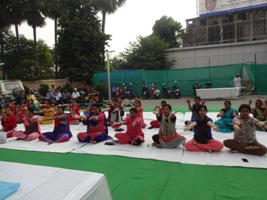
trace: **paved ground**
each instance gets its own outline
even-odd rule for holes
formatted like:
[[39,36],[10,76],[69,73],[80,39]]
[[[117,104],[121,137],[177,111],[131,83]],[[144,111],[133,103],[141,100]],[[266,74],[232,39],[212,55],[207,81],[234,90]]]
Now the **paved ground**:
[[[246,96],[245,99],[238,98],[228,99],[204,99],[202,100],[206,102],[206,105],[213,106],[223,106],[225,100],[230,100],[232,104],[232,106],[237,106],[237,107],[244,103],[249,103],[247,102],[251,99],[253,101],[252,105],[254,106],[254,103],[256,99],[267,100],[267,95],[249,95],[251,96]],[[160,105],[160,103],[162,100],[166,100],[168,104],[172,105],[173,106],[187,106],[186,100],[189,99],[193,102],[193,97],[182,97],[179,99],[166,99],[146,100],[142,100],[142,105],[145,106],[153,106]]]

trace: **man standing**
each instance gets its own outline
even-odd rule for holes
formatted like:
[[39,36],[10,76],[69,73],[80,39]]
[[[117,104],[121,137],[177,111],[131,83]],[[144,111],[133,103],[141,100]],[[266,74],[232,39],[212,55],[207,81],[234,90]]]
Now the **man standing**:
[[234,79],[234,87],[241,87],[241,79],[238,74],[237,74]]

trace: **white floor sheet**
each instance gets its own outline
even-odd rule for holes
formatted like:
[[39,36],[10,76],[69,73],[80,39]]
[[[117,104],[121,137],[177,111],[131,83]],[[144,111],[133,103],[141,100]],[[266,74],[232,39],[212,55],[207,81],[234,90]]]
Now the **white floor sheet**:
[[[262,168],[267,168],[267,156],[254,156],[242,154],[234,154],[230,153],[229,149],[225,148],[220,152],[216,153],[192,152],[187,151],[181,146],[174,149],[162,149],[152,146],[152,136],[158,133],[158,129],[155,128],[151,129],[147,129],[150,125],[151,120],[155,120],[155,115],[150,112],[145,112],[144,115],[145,122],[148,126],[143,131],[145,134],[145,143],[140,146],[134,146],[129,144],[123,145],[118,144],[114,145],[104,145],[105,142],[94,144],[79,143],[77,139],[77,133],[86,130],[86,126],[81,124],[77,125],[71,125],[71,129],[73,136],[70,141],[64,143],[47,145],[47,143],[36,140],[31,142],[21,141],[17,141],[11,137],[6,144],[0,144],[0,148],[5,148],[27,150],[35,151],[56,152],[63,153],[68,152],[88,154],[110,155],[114,155],[137,158],[161,160],[165,161],[187,163],[194,164],[207,165],[236,166]],[[183,132],[184,126],[184,122],[191,119],[191,112],[187,112],[184,116],[182,113],[176,113],[177,118],[176,125],[177,132],[185,136],[189,141],[194,136],[192,131]],[[222,141],[226,139],[233,139],[233,133],[222,133],[213,131],[213,138]],[[267,132],[263,132],[257,131],[257,138],[259,142],[267,146]],[[43,132],[53,130],[53,125],[42,125],[41,128]],[[215,122],[217,120],[216,113],[209,112],[207,116],[211,117]],[[116,132],[109,126],[109,135],[113,137]],[[122,128],[127,129],[123,125]]]
[[105,175],[97,173],[87,172],[74,170],[70,170],[59,168],[47,167],[14,163],[0,161],[0,180],[8,182],[16,182],[21,184],[19,189],[5,200],[31,200],[29,199],[47,200],[51,199],[56,200],[68,200],[89,199],[87,200],[96,199],[101,199],[110,200],[112,199],[108,184],[107,183]]
[[[47,145],[47,143],[45,142],[39,141],[38,139],[31,141],[16,140],[16,138],[15,137],[7,139],[7,143],[3,144],[0,144],[0,148],[16,149],[21,150],[37,151],[48,152],[64,153],[71,152],[76,149],[84,145],[83,143],[78,142],[77,137],[77,133],[86,131],[86,126],[85,126],[80,123],[79,125],[71,125],[71,129],[73,136],[68,142],[59,143]],[[48,125],[41,125],[41,131],[44,132],[53,131],[54,126],[55,125],[52,124]],[[23,124],[18,124],[17,129],[18,130],[24,130],[24,128]]]

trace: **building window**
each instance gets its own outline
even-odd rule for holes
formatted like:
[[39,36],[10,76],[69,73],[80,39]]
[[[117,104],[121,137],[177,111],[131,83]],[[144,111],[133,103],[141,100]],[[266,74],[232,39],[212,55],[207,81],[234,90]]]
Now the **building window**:
[[238,13],[238,20],[247,20],[247,13],[243,12],[245,13]]
[[200,26],[206,26],[206,19],[200,19]]
[[228,18],[228,22],[231,23],[233,22],[233,15],[224,16],[226,17],[227,20]]

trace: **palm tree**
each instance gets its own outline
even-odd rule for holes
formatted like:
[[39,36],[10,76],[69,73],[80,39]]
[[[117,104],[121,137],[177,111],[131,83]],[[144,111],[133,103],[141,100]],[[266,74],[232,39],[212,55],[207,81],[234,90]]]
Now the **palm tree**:
[[14,1],[9,1],[9,3],[10,17],[11,22],[15,27],[15,32],[16,36],[17,46],[18,55],[20,55],[20,50],[19,33],[19,28],[18,28],[21,23],[26,20],[24,14],[24,13],[27,9],[27,5],[25,1],[16,1],[12,0]]
[[61,8],[61,4],[62,0],[45,0],[45,8],[43,12],[45,16],[49,17],[50,18],[54,19],[54,33],[55,39],[54,37],[55,42],[54,47],[55,66],[55,76],[57,79],[58,70],[58,66],[57,49],[56,50],[57,42],[57,35],[58,37],[57,31],[58,23],[58,19],[61,15],[62,10]]
[[25,18],[29,26],[32,26],[33,30],[34,42],[34,51],[36,62],[36,71],[38,77],[38,60],[37,47],[36,32],[36,28],[39,27],[43,27],[45,24],[45,18],[42,14],[42,12],[44,8],[44,1],[42,0],[24,0],[26,1],[28,5],[28,9],[24,12],[25,16]]
[[[111,14],[115,12],[116,12],[117,9],[125,4],[126,0],[92,0],[92,5],[95,9],[97,11],[101,11],[102,13],[102,33],[105,33],[105,28],[106,14]],[[105,46],[103,46],[102,56],[103,60],[103,64],[105,61]]]
[[92,3],[93,7],[98,11],[101,11],[102,13],[102,33],[106,32],[105,31],[105,28],[106,14],[111,14],[117,11],[117,9],[125,4],[126,0],[93,0]]
[[[8,7],[9,3],[8,0],[2,0],[0,4],[0,36],[1,52],[0,63],[2,63],[4,59],[4,33],[3,33],[5,29],[10,27],[11,25],[10,15],[10,11]],[[3,76],[5,74],[4,69],[4,67],[2,67],[3,71],[2,69]]]

